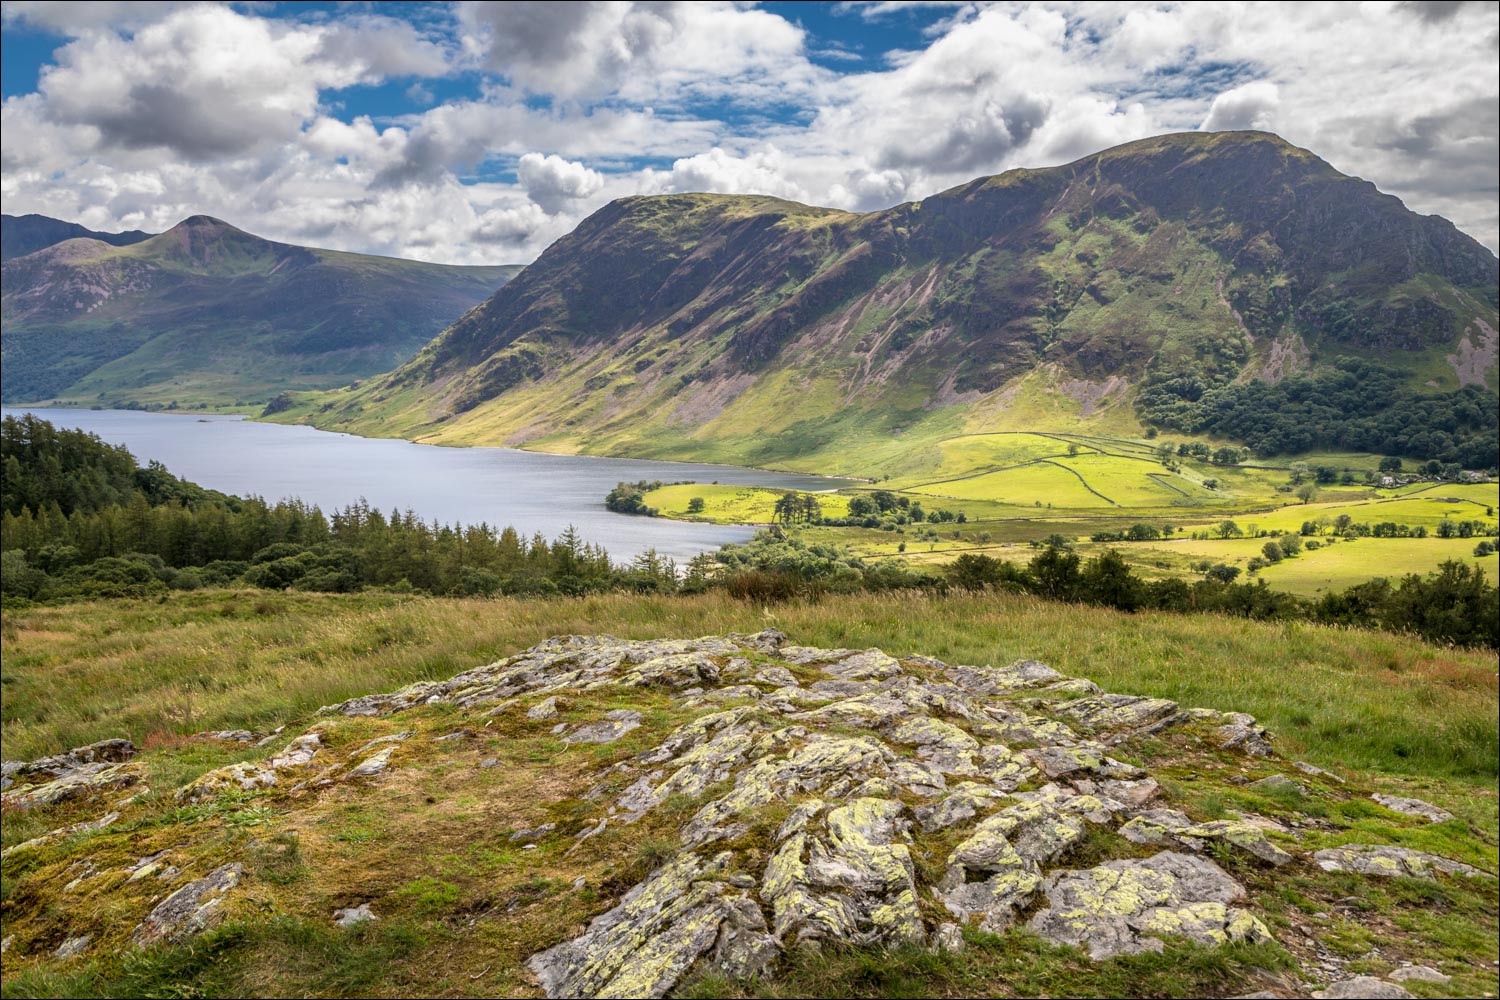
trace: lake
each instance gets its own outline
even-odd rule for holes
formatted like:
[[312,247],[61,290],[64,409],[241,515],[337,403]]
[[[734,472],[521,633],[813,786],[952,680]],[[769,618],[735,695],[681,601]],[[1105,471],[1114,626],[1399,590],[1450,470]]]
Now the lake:
[[29,411],[61,427],[77,427],[96,434],[108,443],[126,445],[140,462],[161,461],[173,474],[221,492],[275,499],[297,497],[330,513],[362,498],[381,510],[410,509],[427,522],[512,525],[525,536],[539,530],[550,538],[573,524],[587,541],[603,545],[617,562],[651,549],[680,561],[724,543],[748,540],[754,529],[613,514],[603,506],[604,495],[620,481],[652,480],[713,482],[811,490],[837,489],[850,481],[716,465],[544,454],[494,447],[457,448],[422,445],[402,440],[367,438],[304,427],[253,422],[237,416],[164,414],[135,411],[5,407],[6,416]]

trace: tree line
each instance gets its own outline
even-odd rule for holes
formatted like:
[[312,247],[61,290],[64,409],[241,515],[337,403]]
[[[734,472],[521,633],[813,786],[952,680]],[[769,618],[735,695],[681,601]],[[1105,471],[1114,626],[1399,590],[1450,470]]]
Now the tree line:
[[1500,648],[1500,590],[1486,581],[1483,569],[1456,561],[1445,561],[1436,572],[1424,576],[1409,574],[1395,583],[1382,577],[1312,601],[1269,589],[1264,580],[1237,585],[1235,567],[1209,567],[1201,580],[1191,582],[1177,577],[1148,581],[1136,575],[1117,551],[1107,550],[1083,563],[1078,554],[1058,546],[1047,546],[1024,566],[981,554],[964,553],[950,566],[949,579],[953,585],[972,590],[992,589],[1031,594],[1051,600],[1103,605],[1125,611],[1217,612],[1256,619],[1303,619],[1325,624],[1411,632],[1435,643]]

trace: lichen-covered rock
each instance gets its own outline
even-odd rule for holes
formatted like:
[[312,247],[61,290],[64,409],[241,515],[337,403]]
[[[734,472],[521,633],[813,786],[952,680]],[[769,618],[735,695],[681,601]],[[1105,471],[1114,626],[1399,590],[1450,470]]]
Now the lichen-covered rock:
[[899,722],[889,733],[889,738],[897,743],[916,746],[918,757],[927,761],[944,774],[971,775],[978,773],[973,759],[981,747],[975,738],[952,724],[926,716],[913,716]]
[[208,731],[197,733],[192,738],[197,740],[236,743],[256,743],[267,734],[242,729],[234,730]]
[[373,913],[367,902],[358,906],[340,909],[333,914],[334,923],[338,926],[348,928],[364,923],[379,922],[379,917]]
[[956,685],[979,695],[994,695],[1012,692],[1023,689],[1036,688],[1066,680],[1065,676],[1049,667],[1034,660],[1022,660],[1002,668],[961,665],[948,668],[945,675]]
[[359,778],[374,777],[383,773],[388,769],[391,759],[397,748],[393,746],[387,746],[367,756],[353,767],[348,770],[345,777],[352,778]]
[[1451,977],[1429,966],[1414,965],[1400,967],[1387,974],[1387,978],[1396,982],[1418,981],[1442,984],[1451,982]]
[[1055,872],[1049,876],[1044,890],[1047,904],[1030,922],[1030,928],[1049,942],[1085,947],[1093,960],[1162,949],[1162,936],[1181,936],[1212,946],[1235,940],[1269,940],[1266,926],[1249,912],[1230,905],[1244,898],[1244,889],[1213,862],[1191,855],[1165,852],[1150,858],[1107,862],[1092,869]]
[[1177,715],[1179,710],[1176,702],[1164,699],[1110,694],[1101,695],[1077,700],[1058,707],[1057,712],[1073,719],[1086,728],[1092,730],[1113,730],[1146,728]]
[[1332,984],[1325,990],[1313,992],[1311,996],[1316,1000],[1409,1000],[1414,996],[1401,986],[1368,976],[1361,976]]
[[1175,842],[1198,851],[1205,841],[1217,841],[1232,845],[1276,866],[1284,865],[1294,860],[1292,856],[1270,841],[1260,827],[1242,821],[1220,820],[1197,823],[1178,810],[1158,809],[1140,813],[1120,828],[1119,833],[1132,842],[1146,844],[1165,844]]
[[602,720],[584,725],[564,735],[564,743],[584,743],[603,744],[613,742],[641,725],[642,713],[632,710],[614,710],[606,713]]
[[88,947],[92,940],[91,935],[82,935],[68,938],[60,944],[54,952],[54,957],[58,959],[69,959],[77,956]]
[[1388,809],[1401,814],[1425,819],[1431,822],[1443,822],[1453,818],[1453,814],[1421,799],[1386,795],[1378,792],[1370,796],[1374,801]]
[[750,636],[703,637],[698,639],[626,641],[607,635],[553,637],[515,656],[456,675],[445,681],[422,681],[388,694],[367,695],[319,710],[325,714],[382,715],[426,704],[446,703],[465,708],[505,702],[522,694],[550,693],[568,688],[591,690],[614,684],[659,685],[682,688],[718,681],[717,658],[729,658],[751,649],[767,653],[778,649],[777,631],[767,630]]
[[139,782],[140,775],[136,765],[128,763],[112,764],[99,762],[80,764],[54,779],[6,792],[0,800],[6,808],[27,809],[50,806],[132,786]]
[[120,818],[120,813],[116,811],[108,813],[93,820],[76,823],[51,831],[29,840],[18,843],[0,853],[0,858],[6,858],[25,853],[75,834],[97,831],[106,828]]
[[206,773],[178,790],[175,797],[181,802],[197,802],[214,796],[226,790],[252,791],[277,787],[279,780],[279,772],[308,767],[322,747],[321,736],[316,732],[309,732],[293,740],[279,753],[260,763],[248,762],[235,763]]
[[974,724],[975,731],[985,737],[998,739],[1010,745],[1052,746],[1077,743],[1079,736],[1075,731],[1060,721],[1027,714],[1005,705],[985,705],[982,709],[985,715],[984,720]]
[[1273,774],[1249,783],[1248,787],[1264,792],[1303,795],[1307,792],[1306,787],[1285,775]]
[[[121,738],[103,740],[69,750],[63,753],[30,761],[6,761],[0,764],[0,790],[8,789],[15,783],[46,783],[65,778],[89,766],[128,762],[136,755],[136,748],[130,740]],[[89,773],[99,773],[97,768]]]
[[1340,784],[1344,783],[1344,779],[1333,773],[1310,763],[1302,761],[1294,761],[1293,766],[1304,773],[1314,776],[1321,777],[1325,777]]
[[558,707],[559,701],[558,696],[549,696],[530,708],[526,713],[528,718],[534,720],[541,720],[555,718],[559,713]]
[[1103,746],[1097,743],[1082,742],[1074,745],[1049,746],[1025,750],[1023,754],[1049,779],[1069,779],[1077,777],[1088,777],[1122,779],[1138,779],[1146,776],[1143,770],[1108,757]]
[[806,793],[825,793],[841,784],[851,791],[856,781],[889,775],[897,755],[880,741],[870,737],[831,736],[795,730],[784,730],[772,735],[772,744],[786,748],[769,754],[740,772],[731,791],[703,806],[681,830],[685,844],[696,846],[737,834],[744,829],[742,821],[746,813],[768,803]]
[[1219,727],[1217,734],[1219,745],[1224,748],[1237,750],[1255,756],[1274,756],[1274,750],[1271,744],[1273,737],[1253,716],[1243,713],[1229,713],[1226,717],[1229,721]]
[[914,864],[904,839],[907,827],[904,805],[888,799],[860,798],[826,813],[822,835],[811,822],[814,815],[802,814],[776,850],[766,868],[760,894],[774,909],[773,933],[779,941],[804,943],[821,940],[855,943],[919,941],[926,935],[917,902]]
[[[569,820],[506,832],[526,858],[617,849],[627,824],[644,821],[672,838],[677,852],[571,937],[531,956],[527,963],[548,996],[662,996],[695,966],[737,977],[767,975],[790,946],[911,944],[958,951],[967,925],[1002,934],[1035,910],[1030,927],[1050,940],[1083,946],[1094,958],[1160,948],[1173,934],[1211,944],[1266,936],[1265,927],[1239,904],[1244,890],[1208,859],[1171,849],[1148,859],[1122,858],[1084,869],[1068,859],[1086,840],[1091,854],[1121,846],[1113,836],[1089,838],[1091,825],[1119,831],[1129,840],[1193,850],[1218,840],[1280,865],[1291,858],[1246,817],[1198,823],[1174,808],[1164,787],[1129,759],[1129,741],[1183,722],[1213,728],[1233,747],[1269,754],[1268,737],[1252,717],[1181,708],[1166,699],[1111,694],[1029,659],[996,669],[865,650],[789,646],[779,631],[756,634],[629,642],[606,636],[563,636],[457,676],[332,705],[325,713],[370,716],[444,704],[441,740],[484,737],[486,725],[550,731],[603,761],[567,806]],[[332,752],[352,726],[334,719],[268,759],[212,771],[179,793],[189,801],[225,788],[255,790],[299,782],[270,804],[294,806],[300,790],[345,782],[341,797],[380,794],[350,779],[379,775],[400,759],[411,731],[378,737],[348,754]],[[241,872],[228,864],[158,903],[136,931],[138,944],[173,940],[213,922]],[[172,877],[193,853],[174,845],[125,869],[77,862],[52,874],[85,895],[103,885]],[[587,720],[559,717],[561,707],[617,699],[651,687],[652,716],[624,708]],[[341,926],[375,917],[366,903],[335,912]],[[665,735],[651,727],[667,711],[684,721]],[[915,863],[921,856],[944,861],[940,874]],[[71,932],[55,926],[51,944]]]
[[1393,877],[1402,876],[1433,879],[1437,873],[1475,878],[1494,876],[1475,867],[1438,856],[1402,847],[1351,844],[1341,847],[1316,851],[1313,856],[1315,863],[1326,871],[1341,871],[1380,877]]
[[965,782],[953,787],[949,793],[937,802],[917,806],[913,811],[921,828],[925,831],[940,830],[974,818],[979,812],[988,808],[995,800],[1003,797],[1003,793],[993,788],[973,782]]
[[581,936],[531,956],[527,963],[549,997],[660,997],[703,955],[718,946],[727,924],[730,932],[723,948],[731,962],[754,964],[753,955],[769,947],[764,938],[755,938],[754,916],[740,904],[747,898],[721,878],[731,856],[726,852],[707,860],[691,852],[678,857],[628,892],[617,906],[593,920]]
[[243,872],[241,864],[231,863],[219,867],[205,877],[195,880],[175,891],[155,907],[132,933],[131,942],[135,947],[142,948],[161,943],[172,943],[200,933],[212,926],[223,917],[222,905],[226,894],[237,885]]

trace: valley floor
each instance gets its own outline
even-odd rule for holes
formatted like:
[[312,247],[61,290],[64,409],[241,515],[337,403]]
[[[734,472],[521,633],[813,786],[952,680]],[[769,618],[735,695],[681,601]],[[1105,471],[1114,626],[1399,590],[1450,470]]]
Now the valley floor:
[[[846,544],[864,556],[902,555],[917,564],[944,564],[966,551],[1020,560],[1028,558],[1024,544],[1059,534],[1086,554],[1105,545],[1115,547],[1144,577],[1195,576],[1199,562],[1222,563],[1255,573],[1275,589],[1308,596],[1339,590],[1378,576],[1425,574],[1451,558],[1484,568],[1491,579],[1497,576],[1497,554],[1476,555],[1475,544],[1495,535],[1500,484],[1417,481],[1383,488],[1362,482],[1381,460],[1371,455],[1313,455],[1252,465],[1218,465],[1188,456],[1158,454],[1152,442],[1064,433],[1002,433],[966,435],[939,443],[930,474],[886,479],[872,485],[817,495],[823,518],[847,518],[851,500],[882,491],[945,520],[879,527],[808,527],[807,540]],[[688,482],[646,492],[642,501],[666,517],[722,523],[772,524],[782,490]],[[1318,544],[1264,570],[1251,566],[1270,535],[1304,534]],[[1090,543],[1092,534],[1125,532],[1134,523],[1172,529],[1173,537],[1154,541]],[[1362,525],[1394,524],[1424,531],[1427,537],[1340,537],[1339,523]],[[1312,471],[1322,466],[1353,482],[1316,485],[1313,471],[1294,474],[1294,464]],[[1445,523],[1469,522],[1462,536],[1442,537]],[[1297,497],[1295,477],[1317,487],[1306,499]],[[1236,535],[1221,538],[1220,526],[1232,520]]]

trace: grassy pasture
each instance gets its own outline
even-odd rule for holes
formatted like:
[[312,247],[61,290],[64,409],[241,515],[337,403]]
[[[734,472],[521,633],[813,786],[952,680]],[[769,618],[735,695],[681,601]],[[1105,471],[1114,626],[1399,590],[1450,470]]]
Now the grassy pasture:
[[[693,483],[667,486],[645,493],[644,502],[660,511],[663,516],[687,520],[697,520],[721,523],[768,524],[775,520],[775,504],[785,491],[748,486],[716,485]],[[818,497],[824,516],[837,518],[847,516],[849,495],[819,492]],[[695,496],[705,501],[704,511],[689,514],[688,505]]]
[[1364,539],[1327,546],[1266,567],[1259,574],[1272,588],[1306,596],[1311,596],[1348,587],[1351,581],[1383,576],[1396,579],[1411,573],[1423,574],[1432,570],[1436,564],[1451,559],[1470,563],[1484,569],[1490,582],[1497,580],[1497,555],[1493,552],[1482,558],[1473,556],[1474,539]]
[[[1424,574],[1450,559],[1484,568],[1491,581],[1496,580],[1497,556],[1493,553],[1482,558],[1474,556],[1475,539],[1407,539],[1366,538],[1329,542],[1325,537],[1317,550],[1304,549],[1296,556],[1266,567],[1258,573],[1272,588],[1306,597],[1346,588],[1360,581],[1383,576],[1396,580],[1409,573]],[[1206,559],[1244,568],[1250,559],[1262,556],[1262,548],[1270,538],[1218,539],[1179,539],[1124,544],[1086,543],[1079,546],[1080,553],[1086,557],[1112,547],[1146,576],[1193,575],[1191,565]],[[1029,550],[1019,550],[1022,559],[1031,554]]]
[[[1500,497],[1498,484],[1418,484],[1383,490],[1362,484],[1324,485],[1314,503],[1300,503],[1291,492],[1289,467],[1265,465],[1218,466],[1182,457],[1175,472],[1156,460],[1153,442],[1101,435],[997,432],[964,434],[939,441],[921,465],[933,476],[896,478],[822,497],[825,513],[837,517],[845,513],[846,496],[876,488],[904,493],[928,511],[944,508],[966,515],[966,524],[910,525],[898,532],[850,528],[812,528],[808,538],[847,544],[865,556],[903,555],[917,563],[940,565],[967,551],[1023,560],[1031,554],[1012,545],[1056,533],[1084,541],[1096,531],[1121,531],[1138,521],[1190,531],[1208,529],[1232,519],[1245,531],[1297,532],[1305,520],[1330,524],[1345,513],[1357,523],[1393,522],[1432,529],[1446,519],[1492,522]],[[1448,558],[1472,559],[1473,541],[1370,539],[1347,551],[1333,547],[1268,570],[1264,577],[1273,585],[1304,596],[1346,587],[1375,576],[1430,572]],[[750,487],[690,485],[665,488],[646,497],[665,515],[731,523],[768,523],[778,492]],[[1264,541],[1195,542],[1180,538],[1168,543],[1126,546],[1123,553],[1148,576],[1192,574],[1192,563],[1207,558],[1242,566],[1259,553]],[[1298,460],[1350,469],[1374,468],[1373,456],[1307,455]],[[699,516],[685,513],[691,496],[703,496],[708,506]]]
[[1243,527],[1253,522],[1263,529],[1274,531],[1296,531],[1306,521],[1331,523],[1341,515],[1347,514],[1357,523],[1374,523],[1388,522],[1432,528],[1446,519],[1456,521],[1472,520],[1494,523],[1495,515],[1487,512],[1500,504],[1500,484],[1484,484],[1470,487],[1450,487],[1443,484],[1419,494],[1395,497],[1384,496],[1352,502],[1342,501],[1289,505],[1273,511],[1232,516]]
[[1043,504],[1063,508],[1084,508],[1108,506],[1101,497],[1091,492],[1078,475],[1054,462],[1044,461],[976,476],[909,487],[906,492],[922,496],[985,501],[1015,505]]

